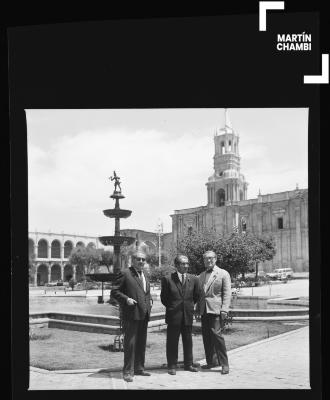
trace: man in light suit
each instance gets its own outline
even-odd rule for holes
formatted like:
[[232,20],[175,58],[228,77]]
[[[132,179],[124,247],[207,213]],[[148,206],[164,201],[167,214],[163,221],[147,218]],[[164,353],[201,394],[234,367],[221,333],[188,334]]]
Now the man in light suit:
[[222,367],[221,374],[229,374],[229,366],[227,352],[224,338],[221,332],[224,325],[224,321],[228,313],[231,299],[231,281],[229,273],[227,271],[216,266],[216,262],[217,258],[215,252],[211,251],[207,251],[203,256],[205,271],[200,274],[199,279],[201,290],[201,295],[196,308],[196,314],[201,317],[202,333],[207,364],[202,366],[203,369],[208,369],[217,366],[218,362]]
[[138,249],[132,256],[132,266],[126,270],[121,271],[117,277],[112,290],[112,295],[120,304],[122,308],[122,313],[124,337],[124,356],[123,379],[128,382],[132,382],[134,375],[150,376],[150,374],[144,370],[145,354],[148,322],[150,317],[151,309],[150,284],[148,279],[143,272],[143,268],[146,258],[146,254]]
[[177,255],[174,261],[176,271],[169,276],[163,277],[161,283],[161,302],[166,308],[165,320],[167,324],[166,354],[168,365],[168,373],[175,376],[178,357],[178,345],[180,333],[182,337],[184,357],[184,370],[192,372],[198,372],[197,368],[193,366],[192,326],[193,322],[194,306],[198,300],[200,292],[198,277],[187,273],[189,265],[188,258],[183,255]]

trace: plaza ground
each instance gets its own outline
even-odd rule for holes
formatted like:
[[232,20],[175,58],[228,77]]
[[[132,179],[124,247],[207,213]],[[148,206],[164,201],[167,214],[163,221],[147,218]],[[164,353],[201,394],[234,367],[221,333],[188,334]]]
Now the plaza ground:
[[[152,377],[135,377],[132,383],[123,382],[121,371],[104,368],[98,368],[86,370],[62,371],[52,371],[31,367],[30,372],[30,390],[109,389],[238,389],[258,388],[267,389],[309,389],[309,327],[304,327],[244,346],[229,351],[230,369],[230,375],[222,375],[217,368],[192,374],[183,370],[178,370],[177,375],[173,376],[168,375],[166,369],[161,368],[161,363],[149,364],[148,367],[152,373]],[[300,279],[287,282],[251,288],[241,288],[240,295],[246,296],[269,296],[271,291],[271,295],[280,298],[309,297],[309,279]],[[44,296],[36,287],[35,290],[30,291],[30,296]],[[91,296],[95,300],[100,291],[88,291],[87,296]],[[160,291],[154,290],[155,296]],[[67,294],[76,296],[75,292]],[[201,364],[206,360],[200,360]]]
[[[115,389],[156,389],[160,390],[187,389],[310,389],[309,368],[309,328],[305,327],[229,351],[230,371],[229,375],[222,375],[218,367],[211,370],[201,370],[196,374],[179,369],[176,376],[167,375],[167,370],[160,367],[158,363],[148,369],[153,374],[149,377],[135,376],[133,383],[128,383],[123,380],[121,371],[112,371],[108,369],[102,369],[70,371],[51,371],[30,367],[30,383],[29,390],[83,390],[94,389],[98,390]],[[205,359],[200,361],[205,364]]]

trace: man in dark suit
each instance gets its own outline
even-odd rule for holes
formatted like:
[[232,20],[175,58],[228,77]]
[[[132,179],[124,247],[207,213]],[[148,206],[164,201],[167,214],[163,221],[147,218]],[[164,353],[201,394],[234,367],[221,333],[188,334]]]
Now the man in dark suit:
[[178,255],[174,261],[174,265],[177,271],[168,276],[163,277],[161,283],[161,302],[166,308],[166,313],[165,320],[167,324],[167,332],[166,351],[168,366],[168,373],[175,376],[178,357],[178,345],[180,334],[182,335],[184,358],[184,368],[186,371],[197,372],[197,368],[193,366],[192,335],[192,329],[194,310],[194,305],[198,300],[200,292],[198,278],[193,275],[187,273],[189,265],[188,258],[183,255]]
[[150,284],[148,279],[143,272],[143,267],[145,263],[146,255],[143,251],[137,250],[132,254],[132,265],[129,269],[124,270],[119,273],[112,290],[113,297],[120,303],[122,315],[124,336],[124,358],[123,377],[125,381],[132,382],[134,375],[150,376],[150,374],[144,370],[146,342],[147,336],[147,328],[151,310]]
[[199,275],[199,279],[201,290],[201,295],[196,308],[196,316],[201,317],[202,333],[207,365],[202,366],[203,369],[209,369],[214,367],[218,364],[222,366],[221,374],[229,374],[229,366],[225,340],[222,334],[225,319],[229,311],[231,299],[231,281],[229,273],[225,270],[218,267],[216,264],[217,257],[214,251],[206,251],[203,256],[205,271]]

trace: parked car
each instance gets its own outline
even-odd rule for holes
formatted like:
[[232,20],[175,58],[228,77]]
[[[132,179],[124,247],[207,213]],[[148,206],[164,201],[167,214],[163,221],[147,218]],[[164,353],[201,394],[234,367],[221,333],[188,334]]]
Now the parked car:
[[57,286],[57,281],[54,281],[46,283],[45,287],[46,286],[49,287],[53,287]]
[[272,279],[283,280],[289,279],[292,278],[293,274],[293,270],[290,268],[280,268],[276,269],[272,272],[267,273],[266,276]]

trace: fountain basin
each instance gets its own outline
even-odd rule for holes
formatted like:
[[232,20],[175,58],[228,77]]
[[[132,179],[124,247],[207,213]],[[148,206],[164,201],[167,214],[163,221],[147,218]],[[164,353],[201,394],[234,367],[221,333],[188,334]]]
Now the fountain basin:
[[122,192],[114,191],[112,195],[111,194],[110,198],[117,199],[122,199],[126,197],[120,193]]
[[99,239],[102,244],[106,246],[121,246],[123,245],[128,246],[134,243],[136,239],[132,237],[118,236],[103,236],[99,237]]
[[127,210],[121,209],[117,208],[119,209],[111,209],[103,210],[104,215],[110,218],[126,218],[130,216],[132,212],[131,210]]
[[[47,312],[32,312],[29,316],[29,322],[30,326],[45,326],[50,328],[54,328],[90,332],[95,333],[120,334],[120,321],[118,316],[95,315],[89,314],[77,313],[57,312],[49,311]],[[234,316],[233,322],[268,321],[308,321],[309,317],[308,312],[302,315],[265,315],[265,314],[256,316],[251,315],[251,311],[256,312],[261,310],[244,310],[247,311],[245,316],[232,315]],[[148,331],[151,331],[165,328],[165,312],[159,312],[151,315],[150,321],[148,323]],[[194,325],[200,326],[200,322],[194,321]]]

